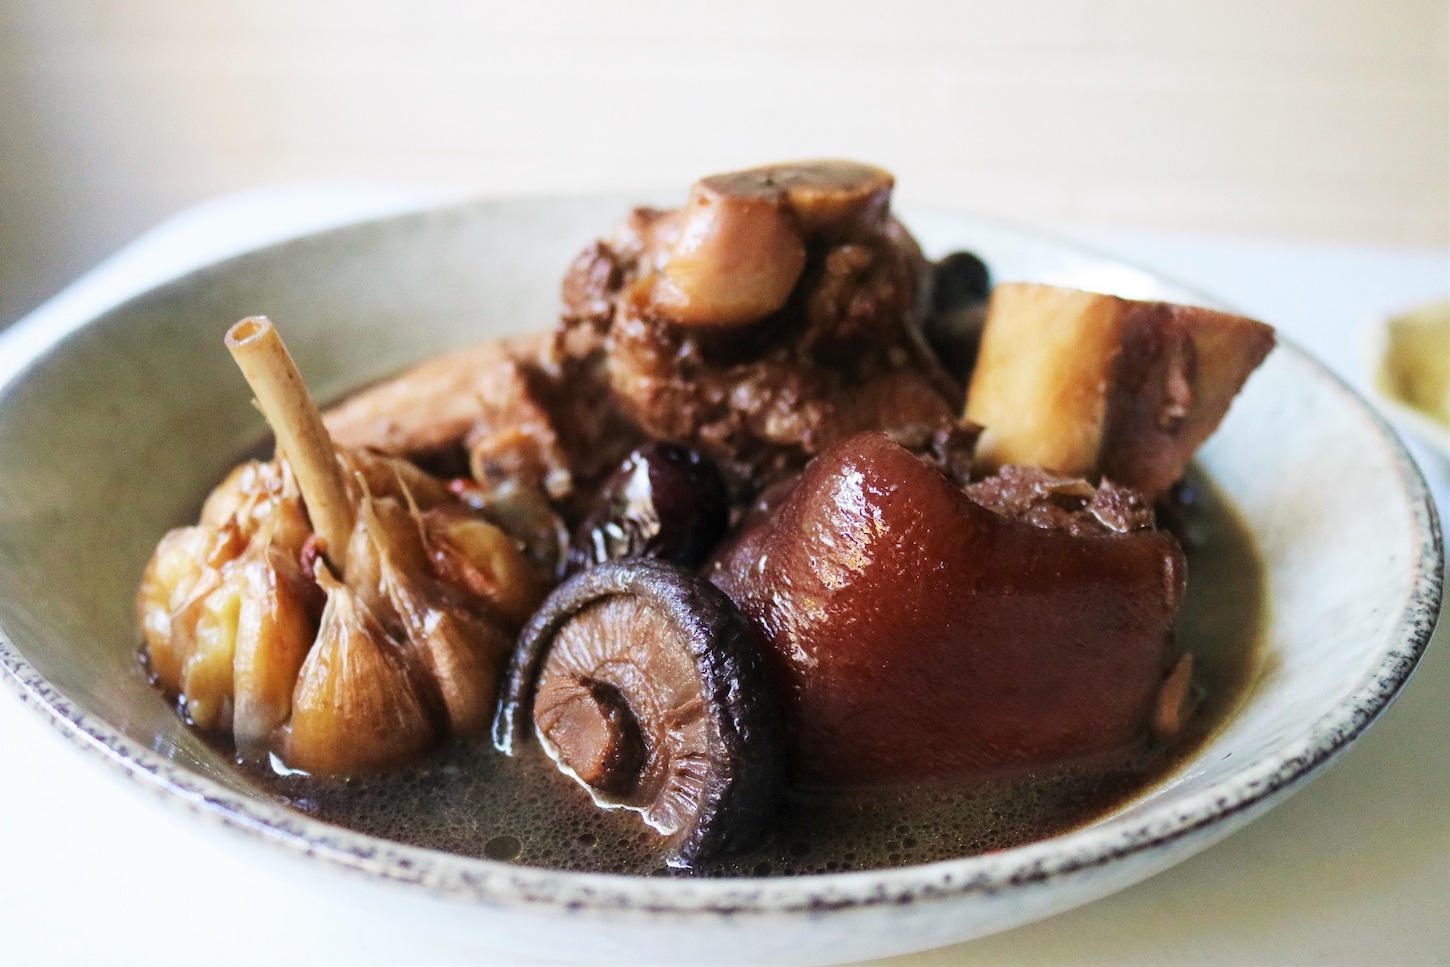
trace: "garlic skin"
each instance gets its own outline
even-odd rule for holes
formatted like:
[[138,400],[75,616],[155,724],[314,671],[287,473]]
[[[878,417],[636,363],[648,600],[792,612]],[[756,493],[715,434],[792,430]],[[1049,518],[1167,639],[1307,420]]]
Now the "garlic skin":
[[450,729],[454,735],[463,736],[486,731],[490,724],[503,664],[515,641],[497,625],[486,623],[461,610],[428,608],[410,612],[411,639],[419,657],[436,683],[447,711]]
[[425,510],[457,500],[445,483],[404,460],[363,449],[340,452],[339,457],[347,475],[349,495],[355,502],[367,497],[389,497],[406,506],[410,504]]
[[327,593],[327,602],[316,641],[298,675],[284,757],[289,767],[313,773],[340,775],[392,767],[422,755],[435,745],[440,735],[428,706],[425,674],[411,662],[403,644],[390,637],[352,589],[328,575],[325,563],[317,562],[317,579]]
[[[362,500],[349,550],[352,571],[348,578],[392,633],[409,643],[436,683],[448,713],[450,728],[458,736],[483,730],[489,722],[501,667],[512,649],[513,637],[488,611],[486,598],[471,599],[469,586],[430,571],[430,546],[426,544],[427,522],[433,511],[416,518],[392,499]],[[534,578],[516,545],[493,526],[479,520],[479,524],[498,534],[514,557],[519,574],[530,581]]]
[[209,730],[226,730],[231,728],[233,713],[233,664],[238,623],[245,589],[240,571],[229,567],[207,592],[190,600],[172,623],[181,625],[178,636],[186,655],[181,672],[180,687],[187,716],[197,727]]

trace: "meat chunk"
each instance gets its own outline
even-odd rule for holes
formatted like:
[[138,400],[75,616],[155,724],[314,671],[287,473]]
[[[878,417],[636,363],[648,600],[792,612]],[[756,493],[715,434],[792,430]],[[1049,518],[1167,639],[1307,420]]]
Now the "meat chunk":
[[785,501],[744,528],[707,571],[755,627],[787,698],[797,777],[808,784],[847,785],[926,780],[1080,762],[1121,753],[1147,737],[1174,659],[1172,623],[1184,591],[1185,561],[1173,538],[1151,529],[1146,513],[1121,514],[1123,493],[1025,471],[963,491],[910,452],[879,434],[863,434],[843,442],[812,462]]
[[1133,300],[1037,284],[1012,283],[995,288],[967,401],[966,418],[985,427],[978,452],[979,466],[988,471],[1008,463],[1038,466],[1071,476],[1102,477],[1134,487],[1155,500],[1181,477],[1193,455],[1219,424],[1238,390],[1274,346],[1273,329],[1254,320],[1204,308]]
[[704,178],[679,210],[636,209],[612,234],[589,245],[569,268],[562,285],[562,324],[548,343],[527,339],[464,350],[426,363],[354,398],[328,414],[327,427],[340,444],[407,456],[435,470],[459,473],[465,466],[481,481],[511,479],[541,488],[573,520],[603,479],[642,439],[651,438],[692,447],[720,467],[737,501],[801,469],[813,454],[862,429],[949,431],[958,424],[962,390],[941,368],[921,332],[929,266],[908,232],[888,214],[892,176],[868,165],[831,161],[766,167]]
[[599,482],[640,439],[637,431],[612,403],[609,387],[572,362],[556,363],[549,336],[535,336],[479,345],[428,360],[394,378],[359,393],[324,415],[329,434],[344,448],[366,448],[412,460],[457,475],[468,469],[480,482],[504,481],[541,490],[566,507],[585,501],[590,488]]
[[525,394],[516,377],[518,361],[536,355],[541,339],[535,337],[480,345],[434,357],[394,377],[362,391],[325,413],[324,421],[333,440],[344,449],[366,448],[393,455],[427,456],[462,447],[464,440],[489,412],[488,397],[498,406],[501,386],[517,400]]
[[565,279],[563,325],[555,343],[557,354],[598,374],[611,388],[622,412],[648,436],[694,447],[721,466],[738,496],[798,471],[811,456],[858,430],[955,423],[961,389],[943,372],[920,332],[928,265],[908,232],[889,215],[890,175],[878,169],[842,162],[817,162],[764,168],[706,178],[697,185],[686,208],[674,213],[639,209],[610,237],[587,248]]
[[1062,531],[1077,536],[1084,536],[1152,530],[1155,525],[1153,507],[1137,492],[1105,480],[1096,487],[1084,479],[1059,476],[1040,469],[1007,465],[994,475],[966,486],[963,491],[978,504],[1003,516],[1047,529]]

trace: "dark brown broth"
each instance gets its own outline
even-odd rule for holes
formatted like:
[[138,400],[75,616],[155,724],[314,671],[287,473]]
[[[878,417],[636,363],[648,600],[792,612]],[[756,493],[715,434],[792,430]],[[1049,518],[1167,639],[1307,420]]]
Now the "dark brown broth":
[[[1004,779],[792,796],[778,820],[772,841],[759,851],[700,871],[707,875],[791,875],[918,864],[1016,846],[1077,828],[1108,814],[1165,778],[1227,720],[1246,694],[1259,663],[1257,654],[1264,607],[1263,574],[1248,532],[1237,515],[1200,475],[1193,482],[1198,501],[1189,519],[1189,589],[1177,626],[1180,642],[1195,654],[1194,680],[1203,697],[1183,734],[1167,747],[1145,747],[1108,766],[1051,769]],[[560,774],[532,742],[518,759],[507,759],[481,737],[452,747],[415,766],[386,775],[338,781],[279,775],[261,766],[242,767],[266,795],[324,821],[394,841],[460,854],[570,870],[636,874],[665,873],[657,840],[631,811],[598,809],[584,790]]]

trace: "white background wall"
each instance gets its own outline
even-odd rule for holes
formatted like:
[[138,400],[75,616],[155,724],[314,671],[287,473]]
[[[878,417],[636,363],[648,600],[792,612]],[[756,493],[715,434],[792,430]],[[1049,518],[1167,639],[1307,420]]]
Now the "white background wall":
[[682,183],[711,170],[811,155],[854,155],[895,169],[903,196],[1030,222],[1083,223],[1414,245],[1450,245],[1450,3],[1445,0],[938,0],[694,3],[677,0],[602,3],[470,2],[463,0],[0,0],[0,324],[9,321],[161,217],[209,195],[269,182],[320,178],[460,182],[487,192],[572,191]]

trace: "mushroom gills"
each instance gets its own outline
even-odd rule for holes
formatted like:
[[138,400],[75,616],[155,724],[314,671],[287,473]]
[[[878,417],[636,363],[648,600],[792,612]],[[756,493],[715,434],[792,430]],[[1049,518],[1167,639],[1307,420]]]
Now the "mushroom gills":
[[496,745],[511,754],[533,735],[561,770],[583,786],[600,807],[630,809],[666,840],[667,864],[681,869],[759,845],[774,809],[780,781],[780,749],[764,664],[753,636],[732,603],[707,581],[677,566],[652,559],[632,559],[600,565],[571,579],[553,593],[520,638],[495,727]]

